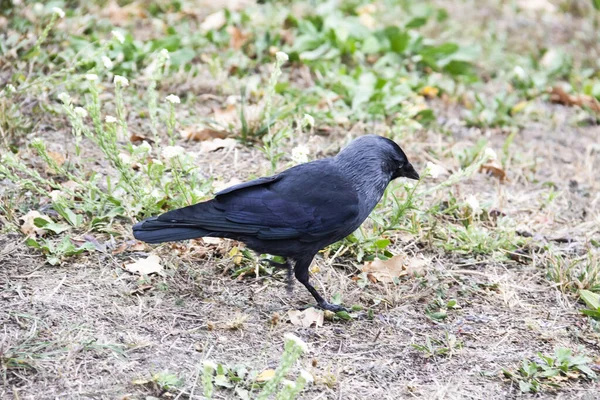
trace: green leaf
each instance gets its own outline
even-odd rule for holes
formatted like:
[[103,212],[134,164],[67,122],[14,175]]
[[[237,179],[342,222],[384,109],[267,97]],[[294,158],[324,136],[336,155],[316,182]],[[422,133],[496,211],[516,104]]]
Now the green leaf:
[[595,9],[600,11],[600,0],[592,0],[592,3]]
[[384,249],[392,242],[388,239],[380,239],[374,242],[375,246],[379,249]]
[[532,390],[532,386],[530,383],[523,381],[519,381],[519,387],[522,393],[528,393]]
[[339,311],[337,312],[336,313],[336,317],[337,317],[344,320],[352,320],[352,317],[348,312],[344,311]]
[[407,49],[410,38],[410,35],[406,32],[402,31],[397,27],[389,27],[384,30],[385,37],[386,36],[390,43],[390,50],[396,53],[403,53]]
[[426,314],[431,318],[435,320],[442,320],[446,318],[447,318],[447,312],[442,310],[437,312],[430,313]]
[[234,386],[225,375],[216,375],[214,381],[215,385],[228,388],[232,388]]
[[406,24],[405,28],[417,28],[422,26],[426,24],[427,20],[427,18],[423,17],[418,17],[414,18]]
[[587,290],[580,290],[579,293],[581,299],[585,302],[588,307],[594,310],[598,310],[600,307],[600,294],[597,294]]
[[331,300],[331,303],[335,305],[340,305],[342,302],[342,298],[340,293],[339,292],[335,294],[334,294]]
[[41,249],[41,247],[39,243],[33,238],[28,238],[25,242],[26,245],[33,248],[37,249]]
[[59,224],[47,219],[38,217],[34,219],[34,224],[36,227],[45,229],[51,231],[56,234],[59,234],[69,229],[70,227],[66,225],[63,224]]

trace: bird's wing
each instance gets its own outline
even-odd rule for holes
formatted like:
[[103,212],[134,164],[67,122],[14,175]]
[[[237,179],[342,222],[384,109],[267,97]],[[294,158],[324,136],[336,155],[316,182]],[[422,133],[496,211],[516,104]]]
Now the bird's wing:
[[253,186],[258,186],[268,184],[277,181],[282,177],[279,175],[273,175],[275,176],[264,177],[256,179],[246,182],[234,185],[224,189],[216,193],[216,196],[224,195],[232,192],[237,190]]
[[346,231],[349,225],[354,225],[358,217],[358,198],[355,190],[326,159],[291,168],[271,178],[263,178],[233,187],[218,193],[214,200],[164,214],[159,219],[182,223],[213,231],[255,236],[260,239],[269,240],[297,239],[308,242],[314,241]]

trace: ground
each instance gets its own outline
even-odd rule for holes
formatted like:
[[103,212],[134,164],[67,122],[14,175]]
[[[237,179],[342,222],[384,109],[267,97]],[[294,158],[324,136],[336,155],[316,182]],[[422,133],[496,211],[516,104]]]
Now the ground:
[[[1,398],[28,399],[81,398],[107,399],[202,398],[201,365],[207,359],[232,368],[243,364],[252,376],[280,365],[285,333],[293,333],[308,344],[308,350],[293,367],[290,379],[303,367],[316,379],[299,396],[303,399],[496,399],[533,398],[597,399],[599,382],[574,369],[550,381],[536,376],[544,385],[538,394],[519,385],[533,381],[516,373],[524,360],[540,362],[539,353],[550,356],[563,347],[583,356],[592,371],[600,372],[600,326],[583,314],[578,289],[600,290],[600,186],[599,109],[553,100],[545,91],[569,80],[574,94],[585,93],[585,80],[600,86],[599,48],[591,5],[578,2],[537,2],[542,8],[526,12],[503,2],[431,2],[431,7],[445,6],[448,23],[424,25],[422,34],[483,48],[481,59],[474,63],[478,82],[452,77],[454,90],[439,81],[440,94],[417,100],[433,111],[435,123],[407,129],[392,117],[370,119],[320,112],[326,105],[306,103],[279,124],[298,125],[304,109],[318,117],[314,127],[294,130],[278,144],[284,151],[276,170],[293,164],[289,149],[304,144],[312,159],[334,155],[350,138],[370,132],[394,137],[423,176],[416,190],[416,207],[403,214],[402,230],[378,231],[389,242],[386,251],[427,260],[419,272],[402,273],[392,282],[379,282],[361,272],[365,262],[351,242],[324,251],[314,261],[311,280],[328,299],[339,293],[345,304],[362,306],[349,320],[327,318],[322,326],[303,327],[290,323],[288,312],[313,304],[309,293],[299,284],[288,294],[284,275],[235,276],[238,242],[195,242],[146,246],[135,242],[129,229],[141,210],[116,218],[104,231],[87,224],[71,230],[75,243],[92,242],[96,249],[49,264],[47,256],[27,245],[19,218],[33,208],[61,220],[50,211],[52,200],[0,173],[0,244]],[[212,48],[206,48],[198,70],[171,72],[159,84],[160,97],[173,92],[183,99],[176,112],[177,130],[215,117],[239,90],[240,79],[229,65],[216,77],[208,72]],[[270,173],[271,161],[257,138],[251,146],[241,141],[210,152],[202,147],[206,141],[175,140],[192,155],[203,176],[221,185]],[[7,148],[45,176],[54,174],[25,145],[41,138],[54,153],[75,155],[68,120],[56,105],[39,114],[25,97],[21,117],[33,122],[24,134],[3,119]],[[165,5],[152,19],[133,7],[137,20],[113,2],[104,7],[91,7],[87,12],[108,24],[124,27],[140,41],[167,34],[160,24],[187,24],[192,11],[174,11]],[[516,66],[525,59],[558,48],[570,57],[569,73],[547,77],[540,94],[530,95],[537,87],[505,89]],[[283,68],[289,88],[311,89],[326,72],[315,65]],[[116,176],[115,164],[109,164],[91,140],[83,139],[88,171]],[[165,270],[159,275],[141,276],[128,272],[123,266],[153,253],[159,256]],[[479,108],[472,93],[478,93],[489,105],[499,92],[518,97],[506,110]],[[16,56],[7,51],[11,42],[4,35],[3,57],[9,61],[0,71],[0,83],[14,82]],[[495,150],[501,165],[460,172],[484,154],[484,146]],[[138,111],[128,113],[128,130],[150,136],[147,117]],[[378,230],[377,216],[390,219],[394,203],[387,198],[364,228],[367,233]],[[88,35],[81,11],[67,16],[74,26],[56,25],[73,35]],[[80,97],[68,80],[59,89],[51,89],[35,101],[50,104],[58,92],[68,88],[73,98]],[[412,187],[401,181],[390,188],[405,202]],[[224,5],[216,3],[192,17],[197,24]],[[217,388],[213,398],[240,398],[233,389]],[[424,173],[429,161],[446,169],[440,176]],[[125,99],[137,104],[146,100],[142,88]],[[271,69],[255,66],[250,69],[266,82]],[[136,88],[145,87],[149,75],[137,70]],[[176,376],[177,384],[167,385],[156,376]],[[294,12],[306,13],[304,2],[293,2]],[[100,96],[110,104],[114,95],[109,89]],[[283,94],[275,99],[277,108],[287,104]],[[232,127],[229,136],[239,138],[240,126]],[[432,82],[427,67],[418,78]],[[239,386],[249,390],[253,379],[245,379]],[[22,13],[34,13],[35,7],[27,3]]]

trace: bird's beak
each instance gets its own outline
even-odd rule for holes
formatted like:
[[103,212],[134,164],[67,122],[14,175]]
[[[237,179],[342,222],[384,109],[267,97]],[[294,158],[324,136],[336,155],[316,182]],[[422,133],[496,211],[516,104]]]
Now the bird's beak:
[[419,174],[417,172],[412,165],[413,164],[408,163],[407,164],[403,166],[404,167],[398,169],[394,175],[394,178],[401,177],[405,177],[410,179],[419,180],[420,178]]

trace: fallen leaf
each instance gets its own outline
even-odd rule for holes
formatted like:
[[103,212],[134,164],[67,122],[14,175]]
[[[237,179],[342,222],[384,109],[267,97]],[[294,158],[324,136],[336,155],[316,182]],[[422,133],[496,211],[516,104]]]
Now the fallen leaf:
[[600,113],[600,103],[598,100],[591,96],[580,94],[582,95],[573,95],[566,93],[564,89],[558,86],[556,86],[550,89],[550,100],[555,103],[562,104],[568,106],[576,106],[588,108],[596,112],[596,113]]
[[223,139],[228,136],[227,132],[207,128],[201,125],[200,126],[196,125],[197,126],[191,126],[186,128],[181,131],[181,137],[186,140],[200,141],[204,141],[213,139],[218,138]]
[[235,147],[236,143],[235,139],[229,138],[224,139],[216,138],[216,139],[204,141],[201,144],[201,151],[207,153],[216,151],[220,149],[227,149]]
[[205,33],[212,30],[219,30],[225,25],[226,21],[226,16],[224,10],[220,10],[207,16],[204,20],[199,26],[201,33]]
[[506,173],[502,166],[498,162],[494,160],[482,165],[480,168],[480,172],[482,172],[497,178],[503,183],[506,179]]
[[324,314],[322,310],[318,310],[312,307],[302,311],[298,310],[292,310],[288,311],[288,317],[293,325],[302,326],[306,328],[311,327],[314,323],[315,327],[323,326]]
[[391,283],[396,278],[407,275],[414,276],[422,276],[426,270],[424,269],[428,262],[425,258],[419,257],[409,257],[403,254],[398,254],[386,260],[377,259],[373,261],[366,262],[362,267],[362,271],[368,273],[367,276],[373,283],[373,279],[379,282]]
[[275,370],[271,369],[267,369],[263,371],[256,377],[256,381],[259,382],[265,382],[271,380],[275,375]]
[[238,28],[234,26],[228,26],[226,29],[227,33],[231,36],[230,43],[230,47],[234,48],[235,50],[239,50],[247,41],[250,35],[248,33],[244,33]]
[[52,221],[46,216],[34,210],[28,211],[28,213],[18,219],[24,221],[20,228],[22,232],[29,237],[42,236],[46,234],[46,230],[42,228],[36,226],[34,222],[36,218],[40,218],[45,220],[51,223]]
[[160,258],[156,255],[151,255],[144,259],[140,259],[133,263],[127,264],[123,267],[128,271],[132,273],[137,273],[141,275],[147,275],[155,273],[161,273],[163,269],[162,265],[160,263]]
[[139,133],[131,133],[130,137],[130,141],[133,143],[141,142],[146,141],[151,144],[151,143],[155,142],[153,140],[148,138],[144,135]]
[[206,244],[217,245],[221,244],[223,241],[223,239],[216,237],[202,237],[202,241]]
[[63,165],[66,159],[65,158],[62,154],[58,153],[59,152],[48,151],[47,153],[48,155],[59,167]]

